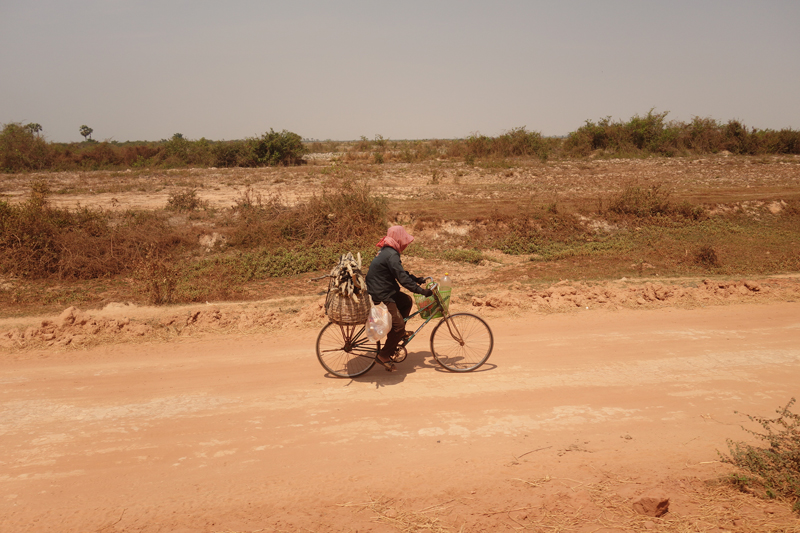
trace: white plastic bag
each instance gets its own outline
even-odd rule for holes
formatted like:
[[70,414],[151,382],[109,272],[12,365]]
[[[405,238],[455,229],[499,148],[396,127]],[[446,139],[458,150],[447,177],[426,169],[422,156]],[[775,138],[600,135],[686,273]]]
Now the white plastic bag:
[[366,325],[366,334],[369,339],[374,342],[382,340],[388,333],[391,328],[392,324],[391,316],[385,304],[381,303],[371,307],[368,319]]

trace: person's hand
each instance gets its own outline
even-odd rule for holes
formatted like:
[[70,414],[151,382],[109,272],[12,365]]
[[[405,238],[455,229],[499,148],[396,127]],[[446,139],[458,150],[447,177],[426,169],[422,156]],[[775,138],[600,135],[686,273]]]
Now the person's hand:
[[426,297],[429,297],[433,295],[433,291],[430,289],[424,288],[426,289],[423,289],[422,295]]
[[417,276],[419,277],[415,277],[414,280],[417,284],[421,285],[425,280],[425,277],[421,276]]

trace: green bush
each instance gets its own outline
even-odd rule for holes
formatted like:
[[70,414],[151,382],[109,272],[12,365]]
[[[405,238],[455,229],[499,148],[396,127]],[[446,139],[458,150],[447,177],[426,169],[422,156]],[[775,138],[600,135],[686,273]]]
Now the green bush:
[[540,133],[527,131],[524,126],[511,130],[499,136],[494,138],[476,134],[469,137],[463,141],[463,148],[459,151],[462,156],[474,162],[474,158],[535,156],[543,161],[547,160],[551,151],[552,141],[543,137]]
[[764,433],[742,428],[747,433],[769,446],[761,447],[727,439],[730,455],[720,454],[722,461],[733,465],[748,473],[744,476],[733,476],[732,481],[735,485],[762,486],[766,497],[784,497],[793,501],[793,509],[800,513],[800,415],[790,411],[796,400],[792,398],[785,406],[776,410],[778,417],[770,419],[758,416],[745,415],[751,422],[755,422],[764,429]]
[[198,166],[205,167],[214,165],[216,163],[212,148],[212,144],[204,138],[194,141],[187,140],[181,133],[176,133],[168,141],[162,141],[162,146],[159,155],[161,166],[170,167]]
[[654,113],[652,109],[644,116],[636,115],[626,122],[613,122],[609,116],[596,122],[588,121],[576,131],[569,134],[563,145],[564,154],[576,156],[586,156],[599,149],[613,155],[622,156],[651,155],[672,156],[685,153],[715,153],[726,150],[732,153],[748,155],[771,154],[800,154],[800,132],[788,129],[778,131],[770,130],[750,130],[736,119],[723,124],[713,119],[696,117],[688,124],[676,121],[666,121],[667,112]]
[[605,150],[622,155],[640,152],[672,156],[677,152],[680,128],[678,124],[664,122],[668,112],[655,114],[652,109],[644,116],[635,115],[627,122],[612,122],[609,116],[596,123],[587,120],[585,124],[575,132],[570,133],[564,144],[565,153],[576,155],[585,156],[596,150]]
[[245,149],[239,159],[239,166],[253,167],[264,166],[280,166],[299,165],[303,163],[302,156],[306,153],[306,149],[302,142],[302,138],[297,134],[284,130],[278,133],[271,129],[270,131],[257,138],[249,139],[246,143]]
[[34,130],[18,123],[5,124],[0,135],[0,170],[4,172],[15,172],[46,169],[51,165],[52,157],[49,145],[41,138],[34,134]]

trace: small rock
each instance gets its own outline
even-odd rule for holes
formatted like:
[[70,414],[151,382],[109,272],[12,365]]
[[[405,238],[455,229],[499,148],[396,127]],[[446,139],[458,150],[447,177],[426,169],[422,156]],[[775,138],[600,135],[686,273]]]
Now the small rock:
[[645,529],[650,530],[656,529],[655,528],[655,523],[651,521],[645,521],[643,525]]

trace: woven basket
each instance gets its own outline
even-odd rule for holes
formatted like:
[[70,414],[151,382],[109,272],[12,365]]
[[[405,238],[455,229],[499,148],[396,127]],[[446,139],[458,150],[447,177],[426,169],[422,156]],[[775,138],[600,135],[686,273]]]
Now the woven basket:
[[326,300],[325,307],[326,313],[330,321],[342,325],[348,325],[365,324],[367,320],[371,306],[370,296],[364,290],[358,297],[359,301],[355,302],[351,298],[343,296],[337,291],[329,290]]

